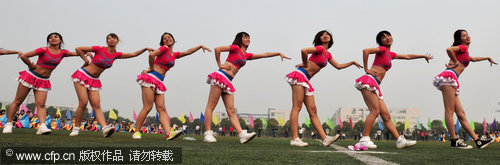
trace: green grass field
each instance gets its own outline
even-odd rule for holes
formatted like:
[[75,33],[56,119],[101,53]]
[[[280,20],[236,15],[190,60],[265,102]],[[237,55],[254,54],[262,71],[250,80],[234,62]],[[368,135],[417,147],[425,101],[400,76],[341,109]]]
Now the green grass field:
[[[304,139],[310,146],[301,148],[297,147],[291,147],[289,144],[289,139],[279,138],[257,138],[247,144],[239,144],[239,140],[235,137],[217,137],[218,143],[203,143],[203,136],[189,136],[196,138],[195,142],[181,139],[186,136],[182,136],[172,141],[166,141],[163,135],[143,134],[142,140],[132,140],[130,133],[115,133],[109,138],[103,138],[101,132],[81,132],[79,136],[75,137],[68,137],[69,131],[54,131],[49,135],[35,135],[36,130],[32,129],[14,129],[12,134],[0,134],[0,147],[42,147],[102,147],[181,147],[183,156],[182,163],[185,164],[362,164],[364,163],[344,153],[336,151],[334,148],[320,146],[320,142],[312,139]],[[383,159],[390,162],[401,164],[499,164],[500,160],[500,143],[491,144],[487,149],[477,149],[463,150],[450,148],[449,143],[431,142],[419,142],[416,146],[405,149],[397,149],[394,141],[373,141],[378,145],[378,149],[368,150],[382,153],[358,152]],[[335,144],[344,147],[355,144],[354,140],[337,141]]]

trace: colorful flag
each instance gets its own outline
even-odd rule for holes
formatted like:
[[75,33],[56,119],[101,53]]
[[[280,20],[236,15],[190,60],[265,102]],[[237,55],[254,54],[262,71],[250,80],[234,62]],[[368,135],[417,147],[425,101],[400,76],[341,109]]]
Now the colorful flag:
[[204,116],[202,112],[201,112],[200,116],[200,120],[203,124],[204,122]]
[[192,123],[194,119],[192,113],[190,111],[189,118],[189,122]]
[[37,108],[35,106],[35,112],[32,114],[37,115],[38,111],[37,113]]
[[339,117],[339,125],[342,130],[343,127],[343,123],[340,117],[340,114]]
[[5,102],[4,104],[3,102],[0,110],[6,110]]
[[92,118],[95,118],[96,117],[95,114],[94,110],[92,110]]
[[305,123],[308,128],[311,123],[307,116],[305,116]]
[[62,118],[62,115],[60,111],[60,108],[58,106],[56,113],[56,118],[58,114],[60,118],[61,116]]
[[180,120],[183,124],[186,123],[186,119],[184,117],[183,112],[181,112]]
[[393,123],[395,127],[397,123],[396,122],[395,118],[393,118]]
[[447,126],[446,128],[445,118],[443,118],[442,123],[443,126],[446,130]]
[[278,122],[279,120],[279,125],[282,127],[284,124],[284,120],[281,115],[280,117],[279,115],[279,119]]
[[331,119],[328,117],[327,120],[327,125],[328,125],[330,129],[334,129],[334,125]]
[[136,121],[137,120],[137,116],[135,110],[133,110],[133,120]]
[[351,128],[353,128],[352,117],[351,118],[350,116],[349,121]]
[[404,130],[407,130],[409,127],[409,121],[407,117],[405,117],[405,121]]
[[491,128],[494,130],[492,131],[497,131],[497,122],[495,117],[494,120],[492,123]]
[[160,113],[156,112],[156,122],[159,122],[159,114]]
[[117,120],[117,114],[112,110],[114,109],[110,109],[109,113],[109,117],[107,118]]
[[267,129],[267,124],[268,124],[265,118],[263,117],[262,116],[262,121],[265,129],[266,127]]
[[251,128],[254,128],[254,120],[251,114],[250,115],[250,122],[249,120]]
[[428,121],[427,125],[428,123],[428,127],[431,131],[432,127],[432,123],[431,125],[430,117],[428,117]]
[[378,126],[380,130],[384,130],[384,128],[379,118],[378,122]]
[[66,114],[67,120],[71,120],[72,118],[71,112],[70,109],[67,109],[67,113]]
[[212,122],[215,123],[213,124],[217,126],[219,124],[219,120],[217,116],[214,114],[213,113],[213,117]]
[[22,105],[19,107],[19,112],[22,110],[26,111],[24,112],[28,111],[28,109],[24,104],[20,104]]
[[487,125],[484,117],[483,124],[483,134],[486,134],[486,129]]
[[458,118],[457,121],[455,125],[455,131],[458,135],[458,132],[460,128],[460,124]]
[[472,130],[475,131],[475,124],[473,120],[471,118],[470,125]]
[[421,124],[420,123],[418,117],[417,120],[417,129],[421,130],[422,128]]

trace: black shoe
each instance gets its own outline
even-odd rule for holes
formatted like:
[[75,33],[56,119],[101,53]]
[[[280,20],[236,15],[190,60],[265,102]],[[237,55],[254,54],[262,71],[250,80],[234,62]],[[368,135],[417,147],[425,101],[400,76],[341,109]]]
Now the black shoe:
[[472,149],[473,147],[463,142],[463,140],[456,138],[458,139],[450,139],[451,143],[451,147],[453,148],[466,149]]
[[476,144],[479,149],[481,149],[485,148],[490,144],[495,141],[494,140],[493,138],[492,138],[490,138],[485,140],[477,139],[475,142]]

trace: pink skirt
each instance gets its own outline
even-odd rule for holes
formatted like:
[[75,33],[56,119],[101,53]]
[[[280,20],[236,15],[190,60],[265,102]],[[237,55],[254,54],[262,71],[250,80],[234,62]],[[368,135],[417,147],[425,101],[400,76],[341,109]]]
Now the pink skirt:
[[433,84],[439,91],[442,85],[449,85],[454,87],[455,89],[456,87],[456,95],[459,95],[459,91],[460,87],[457,74],[453,70],[449,69],[447,69],[441,73],[433,78]]
[[20,82],[23,86],[36,90],[43,91],[47,91],[51,90],[51,84],[49,79],[40,76],[31,70],[26,70],[28,71],[23,71],[19,72],[19,76],[20,75],[16,80]]
[[221,70],[219,70],[208,75],[207,82],[206,80],[207,84],[215,85],[221,88],[222,88],[223,92],[229,94],[234,94],[235,90],[231,82],[232,78],[227,75]]
[[150,88],[148,87],[152,87],[156,94],[160,94],[160,95],[164,94],[167,89],[166,88],[162,82],[160,78],[156,77],[154,74],[150,73],[146,74],[141,74],[137,76],[137,83],[141,85],[142,86]]
[[102,86],[100,79],[98,78],[93,77],[90,75],[88,73],[85,69],[81,68],[77,70],[71,77],[73,81],[79,83],[84,86],[89,90],[95,90],[93,91],[100,90],[101,90]]
[[383,96],[380,90],[379,85],[377,78],[372,75],[368,74],[366,74],[355,80],[356,83],[354,87],[361,91],[362,89],[366,89],[368,90],[376,93],[380,99],[383,99]]
[[290,73],[285,76],[285,80],[291,85],[298,85],[302,86],[306,88],[306,92],[305,94],[306,96],[310,96],[314,95],[314,89],[310,83],[309,84],[309,80],[305,74],[300,70],[296,70]]

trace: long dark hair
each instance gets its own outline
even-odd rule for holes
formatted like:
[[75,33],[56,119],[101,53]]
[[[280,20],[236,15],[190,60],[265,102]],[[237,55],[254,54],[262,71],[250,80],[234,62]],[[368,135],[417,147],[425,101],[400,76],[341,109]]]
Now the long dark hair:
[[454,37],[454,41],[452,45],[453,46],[457,46],[462,44],[461,37],[462,32],[465,32],[463,31],[467,32],[466,30],[460,29],[456,31],[455,32],[453,36]]
[[313,42],[314,46],[322,45],[323,44],[321,40],[321,36],[325,33],[326,33],[330,36],[330,40],[328,44],[328,48],[329,48],[333,45],[333,41],[332,34],[326,30],[323,30],[321,31],[316,34]]
[[59,45],[59,49],[61,49],[61,48],[64,43],[62,35],[56,32],[52,32],[54,33],[50,33],[47,37],[47,41],[46,39],[47,45],[49,45],[49,42],[50,36],[55,35],[56,35],[60,38],[61,42]]
[[239,32],[235,37],[235,38],[232,44],[234,45],[238,45],[241,49],[242,43],[242,38],[245,36],[251,37],[250,36],[248,33],[244,32]]
[[382,43],[382,36],[383,38],[385,34],[386,35],[392,36],[391,33],[385,30],[381,31],[377,34],[376,38],[376,42],[377,42],[379,46],[383,46]]
[[166,32],[161,36],[160,43],[159,42],[160,46],[162,46],[166,43],[163,42],[163,36],[168,34],[169,35],[171,36],[175,44],[175,39],[171,33]]

